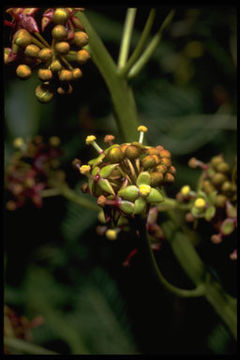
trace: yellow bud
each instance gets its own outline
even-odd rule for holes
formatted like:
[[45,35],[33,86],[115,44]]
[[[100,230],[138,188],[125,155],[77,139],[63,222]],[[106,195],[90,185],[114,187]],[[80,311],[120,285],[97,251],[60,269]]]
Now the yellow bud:
[[80,48],[88,44],[88,36],[85,32],[79,31],[75,33],[74,38],[74,44],[78,47]]
[[55,10],[53,14],[53,20],[55,24],[59,24],[63,25],[68,19],[69,18],[69,14],[68,11],[63,8],[59,8],[55,9]]
[[50,145],[55,146],[59,146],[61,142],[60,138],[57,136],[51,136],[49,139],[49,141]]
[[69,43],[65,41],[61,41],[61,42],[56,43],[55,48],[58,53],[63,54],[67,54],[69,52],[70,48],[70,47]]
[[80,173],[84,175],[90,172],[91,168],[91,166],[87,165],[82,165],[79,169]]
[[73,71],[69,70],[64,69],[60,71],[59,76],[59,80],[62,81],[71,81],[73,77],[72,72]]
[[50,65],[50,69],[55,72],[58,71],[60,71],[62,68],[62,66],[59,60],[54,60]]
[[14,40],[15,44],[16,44],[21,47],[25,48],[27,45],[31,44],[32,40],[31,34],[26,30],[24,29],[19,29],[14,35]]
[[191,189],[189,185],[186,185],[182,187],[180,191],[182,195],[186,196],[190,193]]
[[39,69],[38,71],[38,75],[39,79],[43,81],[47,81],[51,80],[53,75],[52,76],[52,71],[49,69]]
[[17,76],[18,76],[23,79],[28,79],[31,75],[32,72],[30,67],[28,65],[22,64],[17,67],[16,72]]
[[151,186],[150,186],[146,184],[143,184],[139,185],[139,194],[145,197],[146,196],[148,196],[151,190]]
[[111,240],[116,240],[117,238],[117,231],[113,229],[108,229],[105,234],[108,239]]
[[73,79],[76,80],[82,77],[82,72],[79,68],[75,68],[74,70],[73,68],[72,75]]
[[52,30],[52,37],[55,39],[60,41],[61,40],[65,39],[67,36],[67,31],[63,25],[56,25]]
[[38,54],[38,58],[40,58],[40,60],[45,61],[47,61],[51,59],[52,55],[52,50],[48,48],[44,48],[40,50]]
[[195,200],[194,205],[197,209],[202,209],[206,206],[206,202],[203,198],[199,198]]
[[91,135],[87,136],[87,137],[85,141],[87,145],[91,144],[92,143],[96,140],[96,137],[94,135]]
[[33,44],[31,44],[26,47],[24,52],[26,56],[34,57],[34,58],[38,56],[40,49],[39,47]]
[[76,55],[76,61],[80,63],[81,65],[81,63],[85,63],[90,57],[90,56],[87,50],[83,49],[81,50],[79,50]]
[[19,137],[15,138],[13,142],[13,146],[17,148],[21,148],[24,144],[24,142],[23,138]]

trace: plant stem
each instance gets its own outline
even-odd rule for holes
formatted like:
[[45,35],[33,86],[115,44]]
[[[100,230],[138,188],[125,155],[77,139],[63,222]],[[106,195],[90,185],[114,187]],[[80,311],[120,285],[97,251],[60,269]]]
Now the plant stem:
[[58,355],[58,353],[46,349],[42,347],[23,340],[15,338],[5,337],[4,338],[4,346],[14,351],[14,353],[18,352],[18,354],[22,354],[41,355]]
[[162,226],[164,232],[178,261],[185,272],[197,287],[200,284],[205,283],[205,291],[204,295],[207,301],[212,305],[216,312],[229,328],[235,339],[237,338],[237,310],[236,301],[226,293],[221,284],[214,279],[209,272],[194,248],[189,239],[185,234],[180,231],[177,225],[173,222],[176,217],[175,217],[174,213],[169,212],[173,221],[165,222]]
[[144,66],[149,60],[153,53],[157,47],[162,37],[163,31],[170,23],[172,20],[175,13],[175,11],[171,10],[168,15],[165,19],[157,33],[155,35],[150,43],[138,60],[131,69],[128,76],[129,79],[134,77],[138,75],[138,74]]
[[126,80],[118,75],[117,67],[101,40],[89,22],[86,16],[81,12],[76,14],[84,26],[89,37],[89,45],[92,58],[103,77],[110,92],[120,134],[126,142],[136,141],[138,135],[137,131],[138,123],[138,116],[135,102],[132,90],[129,86]]
[[140,56],[142,52],[153,24],[156,13],[156,10],[152,8],[149,14],[149,15],[142,33],[138,43],[134,51],[124,67],[119,71],[119,74],[123,76],[128,73],[129,70],[139,57]]
[[79,195],[74,191],[72,190],[67,186],[62,186],[64,187],[59,187],[59,190],[62,196],[63,196],[69,200],[74,202],[82,206],[91,210],[99,212],[100,210],[96,203],[89,200]]
[[132,32],[137,9],[135,8],[128,8],[127,11],[125,22],[123,30],[122,41],[121,41],[119,57],[118,62],[118,67],[121,68],[124,66],[127,60],[130,46]]

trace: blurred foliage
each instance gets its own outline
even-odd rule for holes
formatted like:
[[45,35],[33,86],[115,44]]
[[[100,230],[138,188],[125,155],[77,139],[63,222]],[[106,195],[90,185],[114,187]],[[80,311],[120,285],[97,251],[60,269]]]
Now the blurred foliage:
[[[32,330],[34,343],[61,353],[68,354],[202,353],[234,353],[235,346],[228,331],[208,306],[201,299],[189,300],[175,299],[157,286],[148,271],[139,264],[137,256],[128,269],[122,267],[122,262],[135,246],[131,234],[125,234],[113,243],[95,234],[95,228],[98,223],[95,213],[58,197],[45,199],[43,208],[39,210],[29,205],[15,213],[5,213],[5,285],[4,302],[29,318],[39,315],[43,316],[44,324]],[[227,161],[233,164],[236,148],[236,8],[211,6],[198,8],[178,8],[173,22],[150,61],[137,78],[131,81],[135,96],[141,122],[149,127],[146,140],[153,145],[161,144],[172,152],[174,166],[177,170],[177,182],[168,189],[169,195],[175,196],[178,188],[186,183],[194,186],[199,175],[198,171],[187,167],[188,158],[194,156],[205,161],[222,152]],[[56,135],[61,138],[64,151],[64,166],[70,186],[80,192],[78,174],[72,169],[71,162],[75,156],[88,161],[95,151],[85,146],[84,138],[91,132],[98,136],[100,145],[105,134],[113,133],[120,142],[112,112],[109,94],[101,77],[93,63],[89,62],[84,67],[84,76],[70,97],[57,97],[48,105],[39,104],[34,95],[36,77],[25,82],[15,78],[14,66],[10,64],[4,71],[5,97],[5,166],[13,153],[12,142],[16,136],[29,137],[38,134],[49,136]],[[111,6],[86,9],[86,14],[112,55],[117,60],[126,7]],[[200,254],[210,268],[232,295],[236,295],[236,266],[229,261],[225,245],[216,246],[205,240],[199,247]],[[179,275],[184,287],[188,285],[187,279],[179,274],[168,248],[165,244],[160,256],[163,265],[173,279]],[[132,42],[132,50],[136,45],[150,8],[139,7]],[[157,9],[157,16],[152,35],[170,9],[164,7]]]

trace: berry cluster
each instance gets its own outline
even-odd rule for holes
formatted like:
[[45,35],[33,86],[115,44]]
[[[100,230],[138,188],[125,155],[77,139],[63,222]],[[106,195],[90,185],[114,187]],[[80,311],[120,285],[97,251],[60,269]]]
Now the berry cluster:
[[[188,185],[183,186],[177,196],[177,200],[180,202],[188,203],[191,211],[186,214],[186,220],[190,222],[202,218],[209,222],[213,225],[214,232],[211,237],[211,241],[216,244],[222,242],[223,238],[228,236],[234,232],[237,226],[237,172],[236,159],[232,172],[229,164],[224,159],[222,155],[218,155],[213,157],[210,162],[206,164],[195,158],[190,159],[189,164],[190,167],[195,168],[199,167],[203,170],[199,180],[197,191],[193,191]],[[229,256],[234,259],[236,258],[236,250]]]
[[138,126],[139,140],[131,143],[113,144],[114,135],[106,135],[104,141],[109,144],[108,148],[104,150],[97,144],[95,136],[91,135],[87,137],[86,143],[92,145],[99,153],[98,157],[89,161],[87,165],[81,165],[80,160],[76,159],[72,162],[79,170],[81,174],[87,176],[88,182],[83,185],[82,190],[89,193],[93,196],[97,197],[97,203],[103,209],[104,215],[104,220],[107,224],[111,222],[116,231],[107,233],[110,237],[115,238],[119,229],[127,225],[126,218],[131,218],[135,215],[147,216],[151,206],[165,200],[162,191],[162,186],[173,182],[176,170],[172,165],[170,152],[161,146],[151,147],[143,145],[143,140],[144,134],[148,129],[144,126]]
[[[53,97],[55,92],[61,95],[72,93],[72,83],[82,77],[82,71],[79,67],[83,64],[90,58],[88,51],[84,48],[88,43],[88,36],[84,30],[83,26],[75,15],[76,11],[83,11],[83,8],[59,8],[43,10],[38,8],[9,8],[5,12],[11,16],[12,22],[6,20],[5,24],[12,27],[13,31],[12,38],[12,46],[4,49],[4,62],[9,63],[13,61],[17,61],[18,65],[16,69],[16,75],[22,79],[28,79],[31,75],[33,69],[38,68],[38,78],[43,82],[35,88],[35,94],[38,100],[43,103],[48,103]],[[36,14],[41,20],[41,33],[35,18]],[[46,38],[51,40],[47,42]]]
[[60,164],[59,159],[61,152],[59,148],[60,140],[58,137],[54,136],[49,138],[49,143],[44,143],[41,136],[37,136],[25,142],[22,138],[16,138],[14,144],[19,150],[13,154],[10,164],[6,170],[5,184],[7,192],[7,196],[8,200],[5,207],[9,210],[14,210],[23,206],[28,198],[38,207],[42,207],[42,191],[47,188],[51,187],[50,183],[52,178],[64,179],[64,173],[58,169]]

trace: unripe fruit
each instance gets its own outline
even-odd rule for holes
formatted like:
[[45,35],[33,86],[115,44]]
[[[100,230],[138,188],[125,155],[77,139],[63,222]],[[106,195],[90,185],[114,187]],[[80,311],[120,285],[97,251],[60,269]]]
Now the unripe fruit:
[[54,94],[53,93],[49,88],[48,84],[42,84],[38,86],[37,86],[35,90],[35,94],[38,100],[42,103],[47,103],[51,101],[53,97]]
[[214,187],[209,180],[205,180],[203,183],[203,190],[208,194],[212,193],[215,189]]
[[76,55],[76,61],[80,63],[85,63],[90,57],[90,56],[87,50],[83,49],[81,50],[79,50]]
[[137,147],[133,145],[130,145],[126,148],[125,153],[126,157],[130,159],[135,159],[139,157],[140,153],[140,149]]
[[167,170],[167,166],[165,165],[160,164],[162,165],[158,165],[156,168],[157,171],[164,174],[164,172],[165,174]]
[[225,196],[221,194],[220,194],[216,196],[214,202],[214,204],[218,207],[224,207],[227,200],[226,196]]
[[85,32],[79,31],[77,32],[75,32],[74,36],[74,40],[73,40],[75,45],[80,48],[88,44],[88,36]]
[[82,72],[79,68],[75,68],[74,70],[73,68],[72,75],[73,79],[76,80],[82,77]]
[[157,156],[158,155],[148,155],[144,157],[141,161],[144,168],[144,169],[148,169],[153,167],[157,165],[159,160]]
[[73,77],[72,72],[72,71],[64,69],[60,71],[59,76],[59,80],[62,81],[71,81]]
[[31,44],[32,40],[32,38],[30,34],[27,30],[23,29],[19,29],[14,35],[14,40],[15,44],[16,44],[21,47],[25,48],[26,46]]
[[222,162],[223,160],[223,159],[222,155],[216,155],[218,156],[214,156],[211,160],[211,165],[216,169],[218,164]]
[[51,59],[52,57],[52,50],[48,48],[44,48],[40,50],[38,54],[38,58],[40,58],[40,60],[45,61],[47,61]]
[[160,150],[159,153],[162,158],[171,158],[171,154],[168,150],[164,149],[162,150]]
[[228,164],[225,162],[223,161],[219,163],[216,167],[216,169],[218,172],[225,173],[229,172],[230,168]]
[[55,10],[53,14],[53,21],[55,24],[59,24],[61,25],[65,24],[69,17],[69,15],[68,11],[63,8],[59,8],[55,9]]
[[33,44],[31,44],[26,47],[24,52],[26,56],[34,57],[34,58],[38,56],[40,49],[39,47]]
[[108,159],[113,163],[121,161],[124,157],[124,155],[120,147],[121,146],[117,146],[110,150],[107,156]]
[[49,69],[39,69],[38,71],[38,75],[39,79],[43,81],[47,81],[51,80],[53,75],[51,70]]
[[25,64],[22,64],[17,67],[16,72],[17,76],[18,76],[23,79],[28,79],[31,75],[32,72],[30,67],[29,66]]
[[167,167],[171,166],[171,162],[170,158],[164,157],[161,159],[161,164],[167,166]]
[[218,186],[219,186],[226,180],[226,176],[221,173],[217,173],[213,175],[212,180],[213,185]]
[[228,193],[233,191],[233,187],[231,183],[229,181],[225,181],[222,185],[221,189],[224,193]]
[[60,70],[62,69],[62,65],[61,64],[59,61],[60,60],[55,60],[51,63],[50,68],[53,72],[61,71]]
[[170,166],[169,171],[171,174],[175,175],[176,173],[176,168],[174,166]]
[[70,48],[70,46],[68,42],[62,41],[64,42],[60,42],[56,43],[55,48],[58,53],[63,54],[67,54],[69,52]]
[[66,38],[67,36],[67,31],[63,25],[56,25],[52,30],[52,37],[55,39],[60,41]]
[[164,177],[164,181],[168,183],[173,183],[175,179],[173,175],[171,173],[167,172]]

